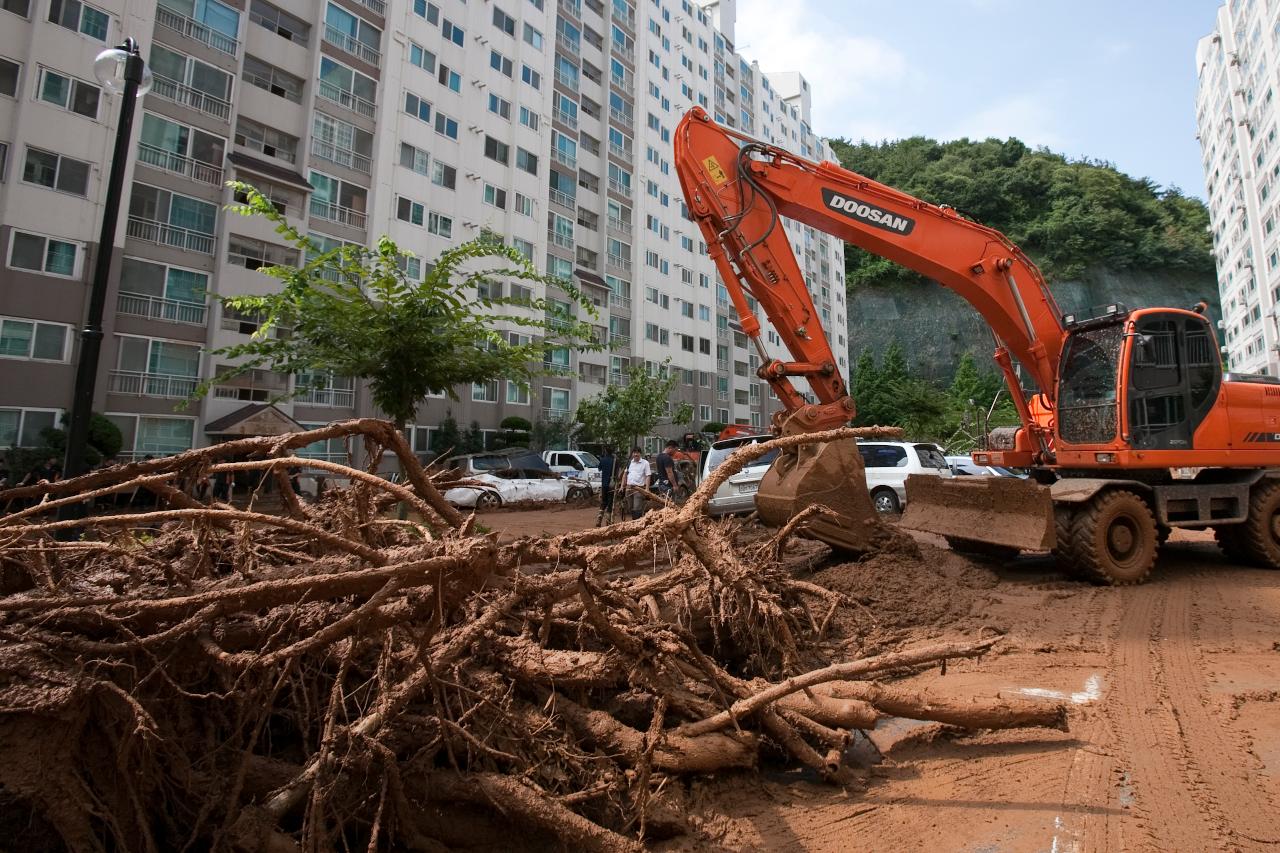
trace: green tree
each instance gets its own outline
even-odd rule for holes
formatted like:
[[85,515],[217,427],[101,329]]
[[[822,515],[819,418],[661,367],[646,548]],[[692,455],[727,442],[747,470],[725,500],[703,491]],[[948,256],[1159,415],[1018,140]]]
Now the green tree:
[[963,406],[968,404],[970,400],[976,401],[982,398],[983,382],[971,353],[966,352],[961,356],[948,391],[948,395],[954,403]]
[[450,413],[439,426],[432,436],[432,450],[444,454],[458,454],[468,452],[464,449],[463,437],[456,420]]
[[484,436],[478,421],[473,420],[466,432],[462,434],[461,440],[462,452],[467,453],[477,453],[484,450]]
[[[281,283],[277,293],[224,297],[226,307],[261,317],[261,326],[248,342],[216,350],[215,354],[238,360],[230,376],[261,368],[287,374],[315,376],[329,373],[368,380],[373,402],[399,425],[412,422],[420,401],[429,393],[444,393],[456,400],[455,387],[502,378],[523,382],[542,371],[545,353],[554,348],[599,349],[590,342],[593,329],[547,299],[514,299],[491,295],[493,283],[514,281],[558,287],[588,315],[595,316],[594,306],[568,281],[540,274],[522,254],[490,237],[470,241],[441,253],[419,282],[405,274],[409,256],[387,237],[380,238],[374,250],[348,245],[324,252],[291,225],[272,203],[248,184],[233,182],[231,186],[248,200],[231,211],[268,220],[282,237],[306,255],[302,268],[278,266],[261,270]],[[525,328],[530,343],[516,344],[496,328],[499,321]],[[203,394],[226,374],[203,382],[197,393]],[[503,310],[512,304],[534,309],[533,314]],[[295,394],[308,389],[306,382],[298,382]]]
[[530,432],[532,428],[532,423],[523,417],[515,416],[509,416],[500,421],[500,427],[503,431],[498,439],[503,447],[519,447],[528,446],[530,442]]
[[856,361],[851,382],[851,394],[858,409],[854,424],[860,426],[874,425],[879,412],[881,388],[874,355],[869,348],[864,348]]
[[[652,376],[641,366],[631,367],[626,385],[610,385],[602,392],[579,402],[576,413],[576,420],[583,425],[584,432],[594,440],[614,447],[622,452],[637,444],[642,436],[651,434],[656,425],[667,415],[669,397],[677,381],[677,375],[666,370],[665,363],[662,371]],[[672,424],[687,424],[692,416],[692,406],[682,401],[673,408],[670,418]]]
[[[33,468],[51,458],[56,458],[60,465],[66,453],[66,431],[62,428],[50,427],[40,431],[40,446],[24,448],[13,448],[8,454],[11,471],[11,482],[17,482]],[[122,450],[123,437],[118,427],[103,415],[93,412],[91,416],[85,452],[85,461],[90,467],[111,460]],[[60,422],[65,428],[69,420],[69,415],[64,414]]]
[[553,418],[536,421],[528,434],[528,439],[531,449],[540,452],[546,450],[559,448],[566,444],[572,430],[573,424],[572,420],[563,418]]

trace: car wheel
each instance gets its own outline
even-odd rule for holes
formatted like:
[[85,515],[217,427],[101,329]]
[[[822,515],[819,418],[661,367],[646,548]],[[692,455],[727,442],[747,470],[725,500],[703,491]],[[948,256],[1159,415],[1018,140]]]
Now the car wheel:
[[568,489],[566,496],[566,501],[571,503],[581,501],[589,495],[589,491],[585,489],[576,487]]
[[502,502],[500,497],[495,493],[486,491],[481,493],[476,500],[476,508],[481,509],[486,509],[500,506]]
[[892,489],[886,488],[881,488],[872,492],[871,496],[873,504],[877,511],[883,514],[897,514],[900,510],[900,502],[898,496]]

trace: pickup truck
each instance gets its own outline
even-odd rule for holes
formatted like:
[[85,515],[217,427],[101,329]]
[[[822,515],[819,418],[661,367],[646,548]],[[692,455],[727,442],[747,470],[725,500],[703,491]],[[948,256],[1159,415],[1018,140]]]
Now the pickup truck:
[[589,452],[580,450],[551,450],[542,452],[542,457],[552,470],[567,478],[584,480],[591,484],[594,488],[598,488],[601,478],[598,458]]

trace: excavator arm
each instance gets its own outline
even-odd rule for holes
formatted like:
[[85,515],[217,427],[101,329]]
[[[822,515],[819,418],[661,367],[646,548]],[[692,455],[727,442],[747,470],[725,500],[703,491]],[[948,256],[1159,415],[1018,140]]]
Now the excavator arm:
[[[995,355],[1023,424],[1015,451],[1027,463],[1052,460],[1051,430],[1032,411],[1012,363],[1016,361],[1039,388],[1038,411],[1053,411],[1056,369],[1065,338],[1061,314],[1037,267],[1000,232],[964,218],[950,207],[933,205],[828,162],[815,163],[712,122],[703,110],[695,107],[679,122],[674,143],[676,166],[690,214],[700,227],[747,336],[760,356],[759,376],[768,382],[785,408],[786,432],[813,431],[847,423],[856,412],[780,218],[785,215],[909,268],[949,288],[970,303],[989,324],[995,343]],[[779,334],[793,361],[771,360],[760,340],[761,324],[746,297],[752,297]],[[797,377],[806,380],[818,402],[809,405],[792,383]]]

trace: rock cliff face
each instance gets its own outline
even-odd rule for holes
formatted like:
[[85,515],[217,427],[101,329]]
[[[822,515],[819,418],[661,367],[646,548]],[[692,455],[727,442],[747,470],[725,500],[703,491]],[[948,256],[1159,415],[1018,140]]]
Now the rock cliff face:
[[[980,315],[965,301],[947,289],[931,282],[925,283],[861,287],[848,296],[848,347],[851,366],[867,346],[878,356],[892,340],[899,340],[913,373],[945,384],[950,381],[956,363],[964,352],[972,352],[980,369],[995,370],[990,358],[993,347],[991,336]],[[1202,299],[1208,302],[1215,325],[1221,315],[1214,277],[1181,273],[1096,270],[1076,280],[1051,283],[1050,288],[1063,312],[1092,317],[1109,304],[1117,301],[1131,308],[1161,306],[1189,308]]]

